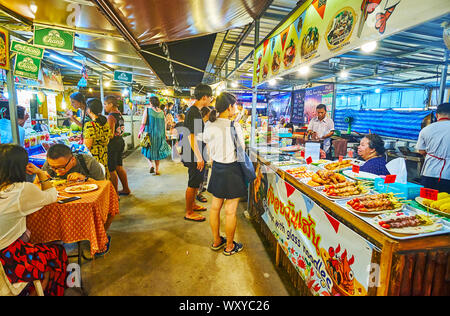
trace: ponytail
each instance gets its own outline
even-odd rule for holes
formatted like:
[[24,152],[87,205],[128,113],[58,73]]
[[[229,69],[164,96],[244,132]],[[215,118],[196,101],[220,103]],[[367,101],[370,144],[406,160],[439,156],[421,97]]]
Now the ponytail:
[[212,123],[216,121],[217,119],[217,111],[218,110],[214,109],[210,112],[209,117],[209,121]]
[[99,114],[96,120],[94,120],[102,126],[106,124],[107,122],[107,118],[104,116],[100,114]]

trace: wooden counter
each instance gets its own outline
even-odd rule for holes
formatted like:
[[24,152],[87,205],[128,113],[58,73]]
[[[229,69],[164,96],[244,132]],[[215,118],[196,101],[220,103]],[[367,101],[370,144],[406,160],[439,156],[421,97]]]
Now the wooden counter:
[[[379,267],[379,279],[376,286],[370,288],[367,295],[427,295],[450,295],[450,234],[417,238],[406,240],[400,240],[392,238],[383,232],[349,211],[322,195],[313,189],[300,182],[290,175],[274,166],[258,155],[258,164],[269,166],[284,180],[301,192],[309,197],[329,214],[378,248],[377,252],[373,254],[372,262]],[[280,248],[279,244],[267,227],[265,222],[259,218],[263,210],[258,210],[253,197],[254,188],[251,188],[249,210],[252,217],[259,226],[260,231],[264,237],[273,247],[276,263],[288,272],[294,285],[301,295],[310,295],[309,291],[302,279],[298,277],[296,269]]]

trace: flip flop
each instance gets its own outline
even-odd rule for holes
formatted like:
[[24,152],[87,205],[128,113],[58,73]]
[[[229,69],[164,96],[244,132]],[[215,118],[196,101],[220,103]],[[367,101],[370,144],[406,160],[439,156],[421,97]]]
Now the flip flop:
[[226,244],[226,238],[221,236],[220,235],[221,241],[221,242],[218,246],[214,246],[214,242],[212,243],[210,248],[215,251],[219,250],[225,246]]
[[202,207],[198,209],[193,209],[194,212],[202,212],[207,211],[207,208],[206,207]]
[[131,193],[118,192],[119,195],[122,196],[129,196]]
[[196,198],[199,202],[204,203],[208,202],[207,198],[202,195],[203,194],[198,194]]
[[190,218],[184,217],[184,220],[188,221],[201,222],[205,221],[207,219],[204,217],[198,218],[200,217],[194,218]]

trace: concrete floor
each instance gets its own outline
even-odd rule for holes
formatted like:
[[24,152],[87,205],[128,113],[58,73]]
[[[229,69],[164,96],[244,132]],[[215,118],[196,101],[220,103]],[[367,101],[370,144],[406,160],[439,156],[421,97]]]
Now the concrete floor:
[[[125,159],[124,165],[128,173],[129,181],[133,194],[120,200],[120,214],[114,220],[109,230],[112,240],[110,252],[104,257],[91,262],[83,260],[82,271],[83,284],[87,295],[92,296],[126,295],[189,296],[284,296],[294,293],[283,274],[274,265],[250,221],[243,214],[247,203],[241,203],[238,212],[238,223],[235,241],[243,242],[244,250],[240,253],[227,258],[221,251],[215,252],[209,249],[212,239],[208,219],[208,211],[204,213],[208,220],[201,223],[184,221],[184,196],[187,183],[187,169],[180,164],[165,160],[161,164],[161,176],[150,175],[147,161],[137,150]],[[68,290],[67,295],[75,295],[73,291]],[[211,197],[207,194],[210,202]]]

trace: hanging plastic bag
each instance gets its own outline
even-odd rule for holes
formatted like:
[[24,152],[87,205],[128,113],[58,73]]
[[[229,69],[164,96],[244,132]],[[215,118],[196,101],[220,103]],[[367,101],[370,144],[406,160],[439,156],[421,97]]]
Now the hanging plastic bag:
[[397,158],[387,163],[386,166],[387,170],[393,175],[396,175],[396,182],[404,184],[408,183],[407,182],[407,172],[406,163],[404,158]]

